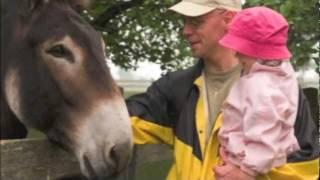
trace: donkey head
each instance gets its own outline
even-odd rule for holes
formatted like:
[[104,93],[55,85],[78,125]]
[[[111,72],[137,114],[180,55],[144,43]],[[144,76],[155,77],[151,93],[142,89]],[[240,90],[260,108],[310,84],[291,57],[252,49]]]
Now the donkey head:
[[132,135],[127,110],[121,94],[110,74],[109,70],[105,62],[103,37],[91,27],[72,7],[80,7],[88,1],[44,0],[15,0],[13,8],[8,10],[8,16],[3,17],[2,26],[5,26],[3,34],[7,37],[1,42],[7,44],[2,50],[4,54],[1,60],[5,66],[4,79],[4,92],[6,101],[12,112],[23,124],[40,130],[47,134],[48,138],[75,154],[79,161],[82,172],[89,178],[98,179],[110,176],[122,170],[128,163],[131,155],[132,145]]

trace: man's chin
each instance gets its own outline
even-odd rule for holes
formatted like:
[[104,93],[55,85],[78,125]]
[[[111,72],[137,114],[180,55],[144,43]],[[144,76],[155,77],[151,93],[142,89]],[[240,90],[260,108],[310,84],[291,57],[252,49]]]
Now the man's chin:
[[195,50],[192,50],[192,56],[195,58],[201,58],[201,53]]

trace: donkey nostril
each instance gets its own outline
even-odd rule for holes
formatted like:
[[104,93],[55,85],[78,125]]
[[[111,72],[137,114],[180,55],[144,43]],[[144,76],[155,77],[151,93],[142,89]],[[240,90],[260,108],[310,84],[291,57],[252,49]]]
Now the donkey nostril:
[[109,162],[111,161],[116,169],[117,172],[121,172],[122,170],[126,168],[129,163],[131,155],[131,144],[129,143],[118,143],[110,148],[108,155],[109,155]]
[[116,149],[117,151],[116,146],[113,146],[110,150],[110,158],[113,163],[114,161],[114,163],[117,167],[119,159],[119,158],[116,151]]
[[90,178],[90,179],[94,180],[98,179],[98,177],[94,170],[94,169],[91,163],[90,162],[89,158],[85,155],[83,155],[84,164],[86,169],[87,169],[88,174]]

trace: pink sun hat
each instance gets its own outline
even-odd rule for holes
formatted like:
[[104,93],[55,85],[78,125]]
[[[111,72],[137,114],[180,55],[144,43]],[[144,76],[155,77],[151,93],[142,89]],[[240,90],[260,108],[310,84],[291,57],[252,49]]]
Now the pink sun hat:
[[239,12],[230,23],[227,34],[218,42],[224,46],[234,50],[242,54],[252,57],[267,60],[279,60],[288,59],[292,56],[286,45],[287,42],[288,24],[285,18],[279,13],[269,8],[265,7],[254,7],[245,9]]

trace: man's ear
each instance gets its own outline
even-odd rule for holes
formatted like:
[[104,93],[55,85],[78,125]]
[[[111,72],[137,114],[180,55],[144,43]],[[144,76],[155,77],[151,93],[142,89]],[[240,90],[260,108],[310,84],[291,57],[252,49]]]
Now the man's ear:
[[224,13],[224,20],[226,24],[229,24],[232,20],[236,14],[238,12],[232,11],[226,11],[228,12]]
[[20,16],[21,16],[23,20],[30,19],[33,13],[40,9],[44,4],[49,3],[50,0],[20,0],[18,7],[18,11]]

